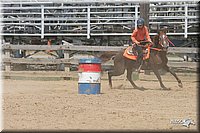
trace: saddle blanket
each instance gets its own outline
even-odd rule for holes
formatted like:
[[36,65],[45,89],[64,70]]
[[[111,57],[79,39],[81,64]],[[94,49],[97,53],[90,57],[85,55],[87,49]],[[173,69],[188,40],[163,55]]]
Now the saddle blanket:
[[[137,60],[137,52],[131,52],[132,50],[132,46],[129,46],[129,48],[128,46],[124,52],[123,56],[129,59],[133,60]],[[148,52],[143,52],[143,60],[149,59],[150,53],[150,47],[148,47],[144,50]]]

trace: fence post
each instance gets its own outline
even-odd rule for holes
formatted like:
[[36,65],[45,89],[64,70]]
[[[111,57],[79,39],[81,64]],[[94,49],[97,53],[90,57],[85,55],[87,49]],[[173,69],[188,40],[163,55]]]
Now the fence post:
[[90,39],[90,7],[88,5],[87,10],[87,39]]
[[137,5],[135,5],[135,29],[137,26],[138,14],[138,10],[139,6]]
[[[11,50],[9,49],[5,49],[5,58],[7,59],[11,59],[10,53],[11,55]],[[11,68],[11,63],[10,62],[6,62],[5,65],[5,70],[6,72],[10,72]]]
[[143,18],[145,20],[145,24],[148,28],[149,26],[149,8],[150,6],[148,2],[141,2],[140,5],[140,18]]
[[185,26],[184,37],[187,38],[188,26],[188,5],[186,3],[185,8]]
[[41,5],[41,37],[43,40],[44,36],[44,5]]
[[[69,51],[65,50],[64,51],[64,59],[69,59]],[[70,65],[69,64],[65,64],[64,70],[66,71],[64,72],[69,72],[70,70]]]

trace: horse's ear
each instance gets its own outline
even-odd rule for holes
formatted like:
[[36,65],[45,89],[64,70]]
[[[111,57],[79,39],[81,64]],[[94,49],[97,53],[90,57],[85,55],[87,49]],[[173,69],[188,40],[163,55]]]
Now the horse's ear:
[[153,38],[153,42],[155,42],[157,40],[158,36],[159,35],[155,35]]

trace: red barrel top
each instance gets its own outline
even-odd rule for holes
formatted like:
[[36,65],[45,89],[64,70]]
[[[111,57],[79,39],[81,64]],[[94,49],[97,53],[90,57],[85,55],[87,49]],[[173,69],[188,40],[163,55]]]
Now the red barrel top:
[[99,64],[91,64],[87,63],[89,64],[79,64],[79,68],[78,71],[81,72],[101,72],[101,64],[97,63]]

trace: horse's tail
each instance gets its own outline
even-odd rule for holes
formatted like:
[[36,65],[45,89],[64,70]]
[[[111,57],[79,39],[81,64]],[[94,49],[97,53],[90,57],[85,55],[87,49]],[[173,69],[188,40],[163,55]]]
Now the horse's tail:
[[100,58],[103,63],[109,61],[111,58],[112,60],[116,57],[114,56],[118,53],[115,51],[108,51],[110,52],[105,52],[103,53],[99,56],[97,57]]

